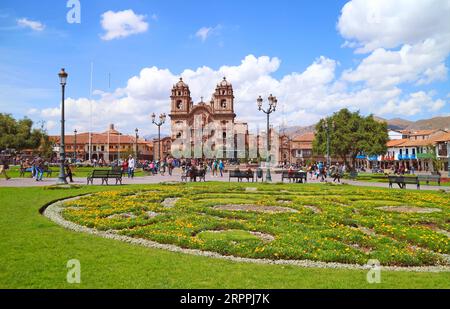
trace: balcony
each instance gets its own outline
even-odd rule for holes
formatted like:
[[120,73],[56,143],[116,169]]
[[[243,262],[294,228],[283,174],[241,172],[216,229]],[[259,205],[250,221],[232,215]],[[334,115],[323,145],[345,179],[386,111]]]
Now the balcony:
[[408,155],[402,154],[404,155],[399,154],[398,156],[398,160],[416,160],[417,158],[415,154]]

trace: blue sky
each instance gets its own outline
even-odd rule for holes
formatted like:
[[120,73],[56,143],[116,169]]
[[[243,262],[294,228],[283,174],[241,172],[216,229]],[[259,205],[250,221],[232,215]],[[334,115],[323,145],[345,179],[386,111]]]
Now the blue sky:
[[[121,1],[81,0],[81,24],[69,24],[66,20],[67,9],[65,0],[18,1],[2,0],[0,7],[0,112],[12,113],[16,117],[28,116],[34,120],[46,120],[50,132],[56,132],[60,93],[56,74],[62,66],[69,72],[68,92],[68,128],[88,129],[85,111],[89,109],[90,83],[90,65],[94,63],[94,90],[93,103],[96,114],[94,127],[100,129],[115,121],[124,131],[132,131],[137,124],[150,134],[152,129],[145,117],[152,112],[168,112],[170,86],[181,75],[190,86],[196,102],[201,95],[209,98],[220,76],[229,71],[229,79],[235,87],[238,117],[253,124],[264,120],[257,114],[253,98],[273,92],[280,98],[281,107],[273,122],[291,125],[308,125],[344,106],[364,114],[375,113],[387,118],[400,117],[412,120],[450,114],[449,99],[450,90],[447,71],[450,49],[446,41],[450,33],[450,28],[447,21],[450,5],[448,0],[390,1],[381,1],[377,4],[368,4],[361,1],[222,1]],[[126,18],[115,14],[128,10],[141,22],[126,25],[125,30],[140,26],[146,28],[125,36],[105,39],[108,28],[102,24],[103,13],[111,11],[111,23],[118,24]],[[436,28],[414,22],[420,12],[425,22],[437,24]],[[366,23],[373,10],[377,27],[372,29],[373,22]],[[403,16],[392,16],[396,12],[403,12]]]

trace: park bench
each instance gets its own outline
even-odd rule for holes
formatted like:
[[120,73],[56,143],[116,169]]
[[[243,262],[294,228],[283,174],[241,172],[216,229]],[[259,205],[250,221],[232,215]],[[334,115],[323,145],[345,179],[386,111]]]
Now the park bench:
[[389,187],[390,188],[392,188],[393,184],[396,182],[401,189],[406,189],[406,184],[415,184],[417,187],[417,189],[420,189],[420,185],[418,177],[408,177],[402,176],[390,175],[389,177],[388,175]]
[[205,183],[206,181],[206,169],[202,169],[196,170],[197,169],[193,170],[187,170],[182,172],[181,176],[181,180],[187,182],[189,177],[191,182],[196,182],[198,177],[200,182],[203,180]]
[[351,172],[350,170],[349,177],[351,180],[356,180],[358,176],[358,172],[356,170],[352,170]]
[[307,181],[307,173],[302,171],[290,171],[292,172],[287,171],[283,171],[282,174],[282,182],[284,182],[284,179],[289,179],[289,183],[290,182],[293,180],[296,182],[302,183],[306,183]]
[[[31,174],[31,168],[20,168],[20,177],[25,177],[26,172]],[[46,177],[51,177],[53,172],[50,168],[47,168],[43,171],[46,175]]]
[[440,187],[441,183],[441,177],[438,175],[419,175],[418,177],[419,181],[426,182],[427,186],[429,183],[430,182],[437,182]]
[[237,178],[238,180],[238,182],[240,182],[244,179],[247,179],[248,183],[250,180],[251,179],[253,183],[255,180],[255,176],[253,171],[247,171],[233,170],[229,172],[229,182],[231,182],[231,178]]
[[120,182],[121,186],[122,184],[122,171],[116,170],[93,170],[91,174],[87,176],[87,184],[93,184],[93,180],[96,179],[101,179],[102,181],[102,185],[106,183],[106,185],[109,185],[108,180],[111,179],[115,179],[116,181],[116,185]]

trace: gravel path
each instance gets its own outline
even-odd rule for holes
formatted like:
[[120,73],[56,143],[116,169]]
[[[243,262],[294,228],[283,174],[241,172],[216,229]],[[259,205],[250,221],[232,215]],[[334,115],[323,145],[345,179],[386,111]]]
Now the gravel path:
[[[87,233],[109,239],[113,239],[133,244],[147,247],[167,250],[172,252],[176,252],[206,257],[210,257],[237,262],[241,262],[261,264],[288,265],[292,265],[301,267],[318,268],[344,269],[367,270],[373,268],[368,265],[347,264],[339,263],[330,263],[306,260],[279,260],[261,259],[245,258],[230,256],[226,256],[215,252],[211,252],[192,249],[185,249],[174,245],[162,244],[152,241],[144,239],[133,238],[117,234],[113,231],[99,231],[95,229],[85,227],[66,220],[62,217],[61,213],[63,209],[61,205],[65,202],[78,199],[79,197],[53,203],[44,210],[43,215],[64,228],[78,232]],[[450,272],[450,266],[432,266],[410,267],[380,266],[380,270],[393,271],[424,272]]]

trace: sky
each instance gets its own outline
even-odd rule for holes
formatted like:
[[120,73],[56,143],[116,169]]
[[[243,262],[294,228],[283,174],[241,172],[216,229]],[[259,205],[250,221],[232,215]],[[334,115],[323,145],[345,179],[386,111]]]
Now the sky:
[[[450,86],[448,76],[450,45],[450,0],[376,0],[326,1],[200,0],[194,1],[88,0],[2,0],[0,4],[0,112],[33,119],[37,125],[44,124],[50,134],[59,133],[61,91],[57,74],[64,67],[69,75],[66,91],[66,130],[84,132],[89,130],[104,131],[111,122],[123,133],[132,134],[137,127],[142,134],[154,134],[157,128],[151,124],[150,114],[170,113],[170,90],[180,77],[189,85],[195,104],[203,97],[209,101],[217,83],[224,77],[234,85],[237,120],[248,122],[252,130],[265,127],[265,115],[257,111],[256,98],[260,95],[266,98],[271,94],[277,96],[279,107],[270,117],[275,126],[301,126],[310,125],[342,108],[387,118],[402,118],[411,120],[450,115]],[[167,124],[162,132],[170,132]]]

